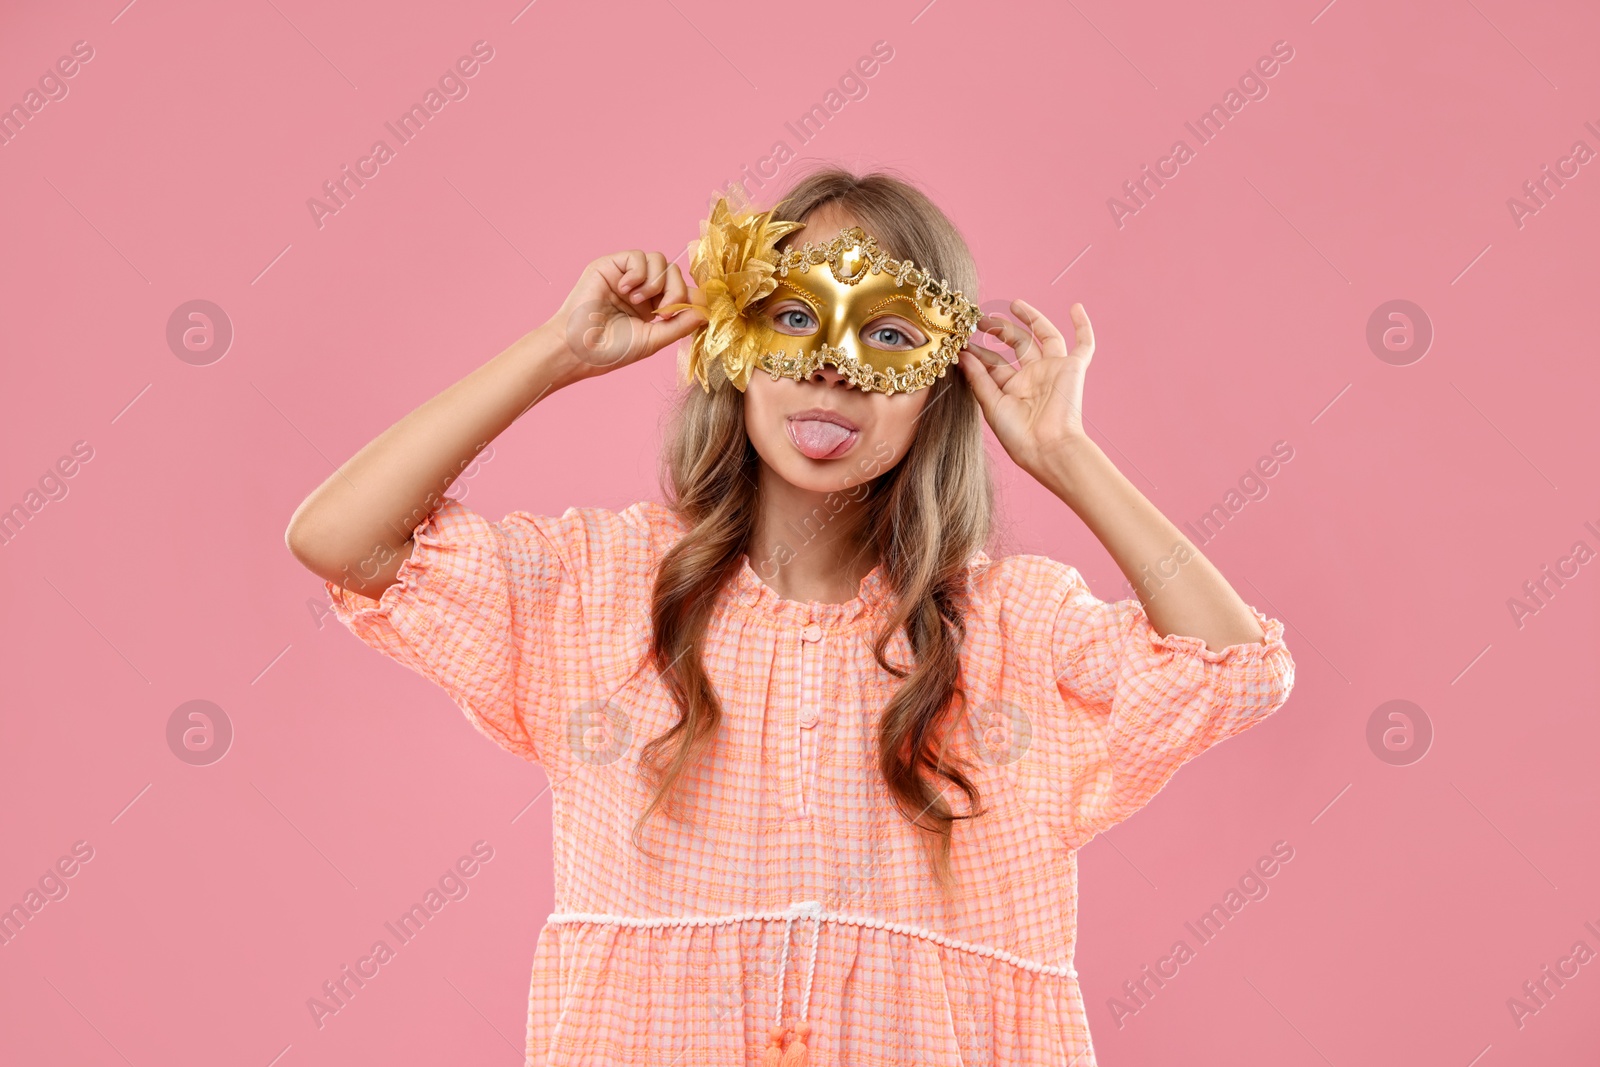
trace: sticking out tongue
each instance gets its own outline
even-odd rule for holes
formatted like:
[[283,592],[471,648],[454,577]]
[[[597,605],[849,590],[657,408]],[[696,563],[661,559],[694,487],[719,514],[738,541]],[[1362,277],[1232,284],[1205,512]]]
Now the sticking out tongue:
[[835,451],[841,449],[846,442],[853,439],[857,432],[830,422],[797,419],[790,421],[791,434],[800,450],[809,457],[815,459],[829,458]]

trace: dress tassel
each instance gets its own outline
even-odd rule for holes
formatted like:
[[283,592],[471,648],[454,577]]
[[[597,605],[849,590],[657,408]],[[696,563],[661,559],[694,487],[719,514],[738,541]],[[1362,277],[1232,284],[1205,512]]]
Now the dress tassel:
[[808,1022],[802,1021],[796,1024],[794,1038],[784,1052],[779,1067],[806,1067],[809,1062],[808,1048],[805,1042],[810,1033],[810,1026]]
[[762,1052],[759,1062],[759,1067],[783,1067],[784,1053],[782,1046],[782,1042],[787,1030],[780,1026],[773,1026],[769,1032],[769,1044]]

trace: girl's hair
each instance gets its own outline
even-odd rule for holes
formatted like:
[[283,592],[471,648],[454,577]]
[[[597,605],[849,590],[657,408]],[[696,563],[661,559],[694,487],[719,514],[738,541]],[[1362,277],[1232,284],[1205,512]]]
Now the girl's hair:
[[[958,687],[968,560],[989,541],[995,494],[982,436],[982,412],[959,367],[954,365],[934,383],[909,449],[895,467],[847,494],[856,502],[835,520],[850,523],[844,535],[860,557],[875,552],[895,601],[894,611],[874,637],[874,657],[885,670],[905,680],[884,709],[878,740],[878,764],[894,800],[906,818],[929,834],[932,870],[938,885],[949,893],[952,826],[957,819],[980,816],[978,792],[960,762],[946,763],[946,712],[958,696],[964,715],[967,695]],[[658,808],[677,809],[669,794],[717,735],[722,710],[700,656],[719,589],[738,574],[759,514],[758,456],[745,430],[743,393],[726,385],[707,393],[691,381],[674,411],[663,462],[663,489],[668,502],[689,529],[662,559],[652,596],[652,657],[679,709],[679,722],[642,749],[642,764],[655,777],[656,793],[632,830],[636,846],[642,826]],[[971,253],[955,226],[925,195],[906,181],[882,170],[860,175],[828,165],[801,179],[773,209],[773,219],[797,222],[824,204],[836,203],[853,215],[891,257],[913,261],[977,302],[978,277]],[[885,648],[903,624],[916,663],[891,666]],[[943,777],[966,793],[970,814],[955,814],[930,774]],[[828,511],[818,508],[817,521],[828,522]],[[804,235],[786,235],[781,247]]]

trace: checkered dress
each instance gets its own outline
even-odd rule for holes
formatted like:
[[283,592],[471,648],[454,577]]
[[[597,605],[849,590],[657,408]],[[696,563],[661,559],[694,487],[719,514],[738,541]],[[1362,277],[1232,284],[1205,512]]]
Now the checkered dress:
[[[1263,720],[1287,700],[1295,672],[1280,623],[1254,610],[1267,641],[1211,650],[1198,637],[1158,635],[1137,600],[1098,601],[1074,568],[1040,555],[973,556],[962,677],[967,710],[952,720],[951,750],[969,764],[987,814],[955,824],[956,898],[946,902],[933,882],[916,831],[895,807],[877,768],[876,722],[900,681],[875,663],[870,644],[894,595],[876,568],[844,604],[783,600],[748,560],[719,594],[702,655],[724,710],[717,742],[684,780],[678,817],[652,816],[640,852],[627,835],[652,794],[637,765],[642,744],[677,721],[677,710],[646,657],[654,567],[687,527],[665,504],[641,501],[622,510],[571,507],[558,517],[514,512],[495,524],[449,497],[416,527],[412,552],[377,601],[326,583],[336,614],[362,641],[443,687],[481,733],[544,770],[552,783],[555,903],[535,952],[525,1047],[529,1067],[582,1064],[753,1067],[773,1042],[815,1067],[1093,1066],[1095,1059],[1074,964],[1077,848],[1145,805],[1189,758]],[[910,645],[901,631],[886,646],[890,663],[910,664]],[[951,786],[944,796],[957,812],[967,811],[965,794]]]

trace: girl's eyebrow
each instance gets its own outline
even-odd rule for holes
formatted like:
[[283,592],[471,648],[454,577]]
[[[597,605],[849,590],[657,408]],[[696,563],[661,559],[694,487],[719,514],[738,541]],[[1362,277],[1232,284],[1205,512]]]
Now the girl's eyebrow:
[[892,294],[871,307],[866,314],[874,316],[886,312],[892,312],[888,305],[897,302],[905,302],[911,306],[911,314],[899,316],[912,321],[920,321],[921,317],[915,301],[901,294]]
[[890,304],[896,302],[902,302],[910,304],[912,314],[898,316],[920,328],[930,339],[937,333],[949,333],[954,332],[927,321],[917,301],[904,293],[896,292],[886,296],[868,311],[868,322],[872,321],[871,316],[876,316]]
[[795,295],[790,299],[798,299],[807,304],[813,312],[819,314],[818,309],[822,302],[821,298],[790,280],[779,281],[777,288],[769,298],[775,302],[781,299],[779,291],[786,289]]

